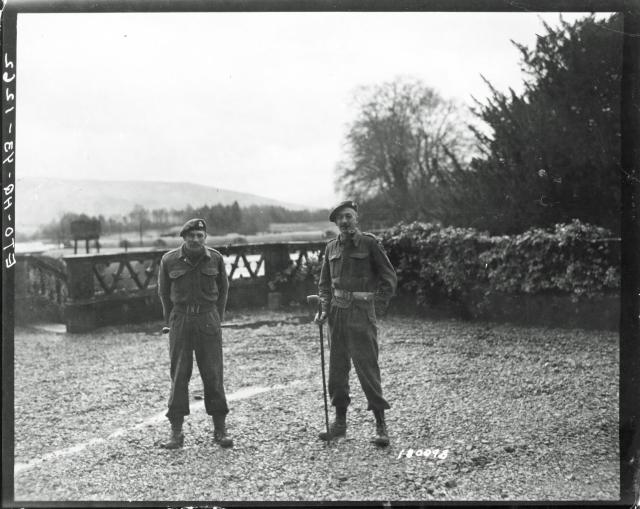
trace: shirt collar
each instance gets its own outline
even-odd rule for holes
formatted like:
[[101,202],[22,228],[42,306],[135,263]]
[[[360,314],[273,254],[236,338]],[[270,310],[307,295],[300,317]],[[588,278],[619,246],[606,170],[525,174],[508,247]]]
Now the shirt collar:
[[352,237],[343,235],[341,232],[338,237],[340,244],[344,244],[346,240],[351,239],[353,240],[354,247],[358,247],[362,234],[359,229],[357,229]]
[[[184,261],[190,262],[186,252],[184,242],[181,248],[181,254],[180,258]],[[204,247],[204,252],[201,258],[197,259],[199,260],[203,258],[202,257],[209,259],[211,258],[211,255],[209,251],[205,245]]]

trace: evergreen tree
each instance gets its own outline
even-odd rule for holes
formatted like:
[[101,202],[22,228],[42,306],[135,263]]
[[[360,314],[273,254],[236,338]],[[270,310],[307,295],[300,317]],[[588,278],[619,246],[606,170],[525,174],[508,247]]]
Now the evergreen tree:
[[484,156],[472,160],[470,171],[457,171],[448,176],[446,207],[442,212],[444,222],[465,226],[473,226],[499,233],[520,232],[531,226],[547,226],[576,219],[619,231],[620,182],[620,96],[622,25],[620,15],[599,21],[590,16],[569,24],[561,20],[560,27],[545,26],[546,32],[531,49],[514,42],[521,54],[521,65],[526,77],[524,94],[504,94],[491,87],[491,98],[484,104],[478,103],[475,113],[489,126],[491,133],[474,130]]

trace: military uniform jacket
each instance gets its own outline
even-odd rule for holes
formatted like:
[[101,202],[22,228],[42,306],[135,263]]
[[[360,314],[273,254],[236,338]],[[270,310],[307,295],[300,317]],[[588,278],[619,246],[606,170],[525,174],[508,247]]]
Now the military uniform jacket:
[[323,311],[327,311],[331,302],[339,307],[347,307],[352,304],[352,300],[335,297],[333,289],[345,290],[349,292],[370,292],[375,294],[375,304],[384,309],[395,292],[397,284],[397,279],[395,271],[382,247],[374,235],[357,231],[352,239],[345,238],[341,235],[327,244],[325,252],[320,276],[319,291]]
[[204,254],[194,263],[187,257],[183,247],[172,250],[164,254],[161,260],[158,278],[158,292],[162,303],[165,320],[167,320],[174,304],[191,304],[203,306],[215,306],[222,321],[226,306],[229,284],[222,255],[215,249],[205,246]]

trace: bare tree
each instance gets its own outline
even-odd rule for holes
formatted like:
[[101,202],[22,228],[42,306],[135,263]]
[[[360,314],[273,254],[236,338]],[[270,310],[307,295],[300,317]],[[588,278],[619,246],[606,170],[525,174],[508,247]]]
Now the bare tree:
[[444,99],[434,90],[415,79],[400,78],[380,85],[361,87],[356,90],[354,97],[357,108],[357,116],[349,126],[346,138],[346,156],[336,167],[336,188],[362,201],[382,196],[390,203],[403,205],[395,214],[404,219],[430,218],[437,195],[438,183],[445,179],[447,174],[466,166],[473,146],[472,139],[461,109],[454,102]]

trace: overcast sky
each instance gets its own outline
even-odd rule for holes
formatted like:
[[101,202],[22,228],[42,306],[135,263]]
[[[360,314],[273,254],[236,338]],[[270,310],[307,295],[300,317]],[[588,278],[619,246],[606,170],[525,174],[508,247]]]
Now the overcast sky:
[[[509,39],[531,45],[544,30],[542,20],[559,25],[559,14],[511,13],[115,13],[111,14],[19,14],[18,19],[17,149],[16,166],[18,178],[28,176],[122,180],[186,181],[257,194],[295,203],[326,207],[341,197],[334,192],[334,168],[343,153],[346,125],[354,116],[351,96],[356,86],[381,83],[399,76],[416,77],[446,96],[470,106],[472,95],[481,100],[489,94],[481,73],[500,90],[522,89],[519,54]],[[569,22],[586,14],[563,14]]]

